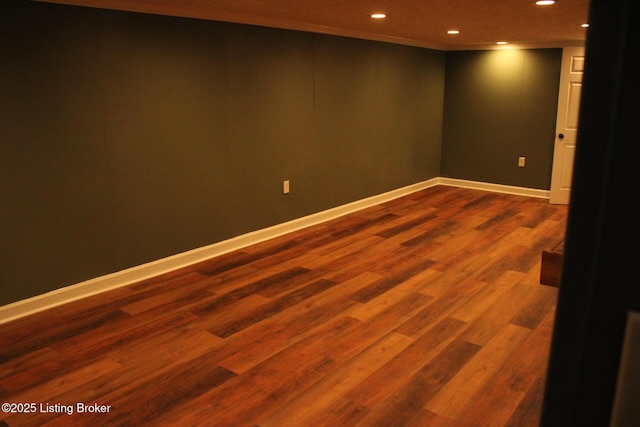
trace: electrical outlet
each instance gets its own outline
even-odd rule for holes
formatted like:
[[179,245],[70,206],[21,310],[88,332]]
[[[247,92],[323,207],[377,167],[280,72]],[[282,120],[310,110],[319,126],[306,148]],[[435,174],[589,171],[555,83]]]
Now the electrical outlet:
[[285,180],[284,182],[283,180],[283,194],[289,194],[290,190],[290,182],[289,180]]
[[525,167],[526,158],[524,156],[520,156],[518,160],[518,166],[521,167]]

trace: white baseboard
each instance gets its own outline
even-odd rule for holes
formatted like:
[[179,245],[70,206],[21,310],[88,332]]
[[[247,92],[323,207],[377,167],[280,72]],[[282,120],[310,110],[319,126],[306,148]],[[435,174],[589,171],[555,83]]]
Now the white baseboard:
[[336,218],[437,185],[438,178],[429,180],[343,205],[270,227],[245,234],[223,241],[120,271],[85,281],[0,307],[0,324],[67,303],[144,280],[212,258],[230,252],[298,230]]
[[550,199],[550,191],[544,190],[513,186],[466,180],[440,177],[438,180],[438,185],[445,185],[493,192],[539,198]]
[[0,307],[0,324],[1,324],[64,304],[141,281],[215,257],[236,250],[339,217],[438,185],[444,185],[534,197],[549,198],[549,191],[446,178],[434,178],[422,182],[343,205],[270,227],[245,234],[223,241],[110,274],[102,276]]

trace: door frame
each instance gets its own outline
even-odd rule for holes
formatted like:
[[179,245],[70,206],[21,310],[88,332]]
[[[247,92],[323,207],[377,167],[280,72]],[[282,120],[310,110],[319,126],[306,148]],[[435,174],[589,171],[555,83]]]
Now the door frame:
[[609,426],[628,311],[640,311],[640,271],[638,267],[638,237],[640,233],[640,181],[637,168],[640,157],[640,129],[637,125],[640,120],[640,81],[637,75],[640,65],[640,56],[635,48],[640,32],[640,3],[635,0],[592,0],[590,4],[590,27],[587,39],[587,59],[582,96],[580,132],[578,138],[565,248],[565,253],[545,389],[541,426]]

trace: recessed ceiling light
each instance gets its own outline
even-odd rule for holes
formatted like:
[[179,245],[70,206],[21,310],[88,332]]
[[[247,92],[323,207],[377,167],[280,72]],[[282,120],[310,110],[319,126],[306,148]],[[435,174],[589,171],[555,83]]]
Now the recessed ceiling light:
[[448,34],[452,35],[456,35],[460,33],[460,31],[458,30],[448,30],[447,33]]
[[585,28],[589,28],[589,24],[588,23],[584,23],[580,25],[582,26],[580,27]]
[[371,18],[378,19],[382,19],[386,18],[386,14],[382,13],[375,13],[371,15]]
[[505,41],[504,41],[499,41],[495,44],[501,45],[505,45],[509,43]]
[[552,5],[556,2],[553,0],[538,0],[537,2],[536,0],[536,5],[542,5],[540,6],[548,5]]

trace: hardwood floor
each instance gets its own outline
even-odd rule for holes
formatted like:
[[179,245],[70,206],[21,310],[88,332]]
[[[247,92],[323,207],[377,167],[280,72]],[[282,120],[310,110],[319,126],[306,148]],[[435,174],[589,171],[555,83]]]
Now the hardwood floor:
[[[0,326],[0,402],[37,403],[36,413],[0,413],[0,425],[19,426],[119,425],[252,426],[537,426],[558,289],[539,285],[541,253],[564,239],[567,209],[539,199],[439,186],[146,281],[69,304]],[[102,413],[77,411],[77,403],[105,405]],[[61,412],[69,406],[72,415]]]

